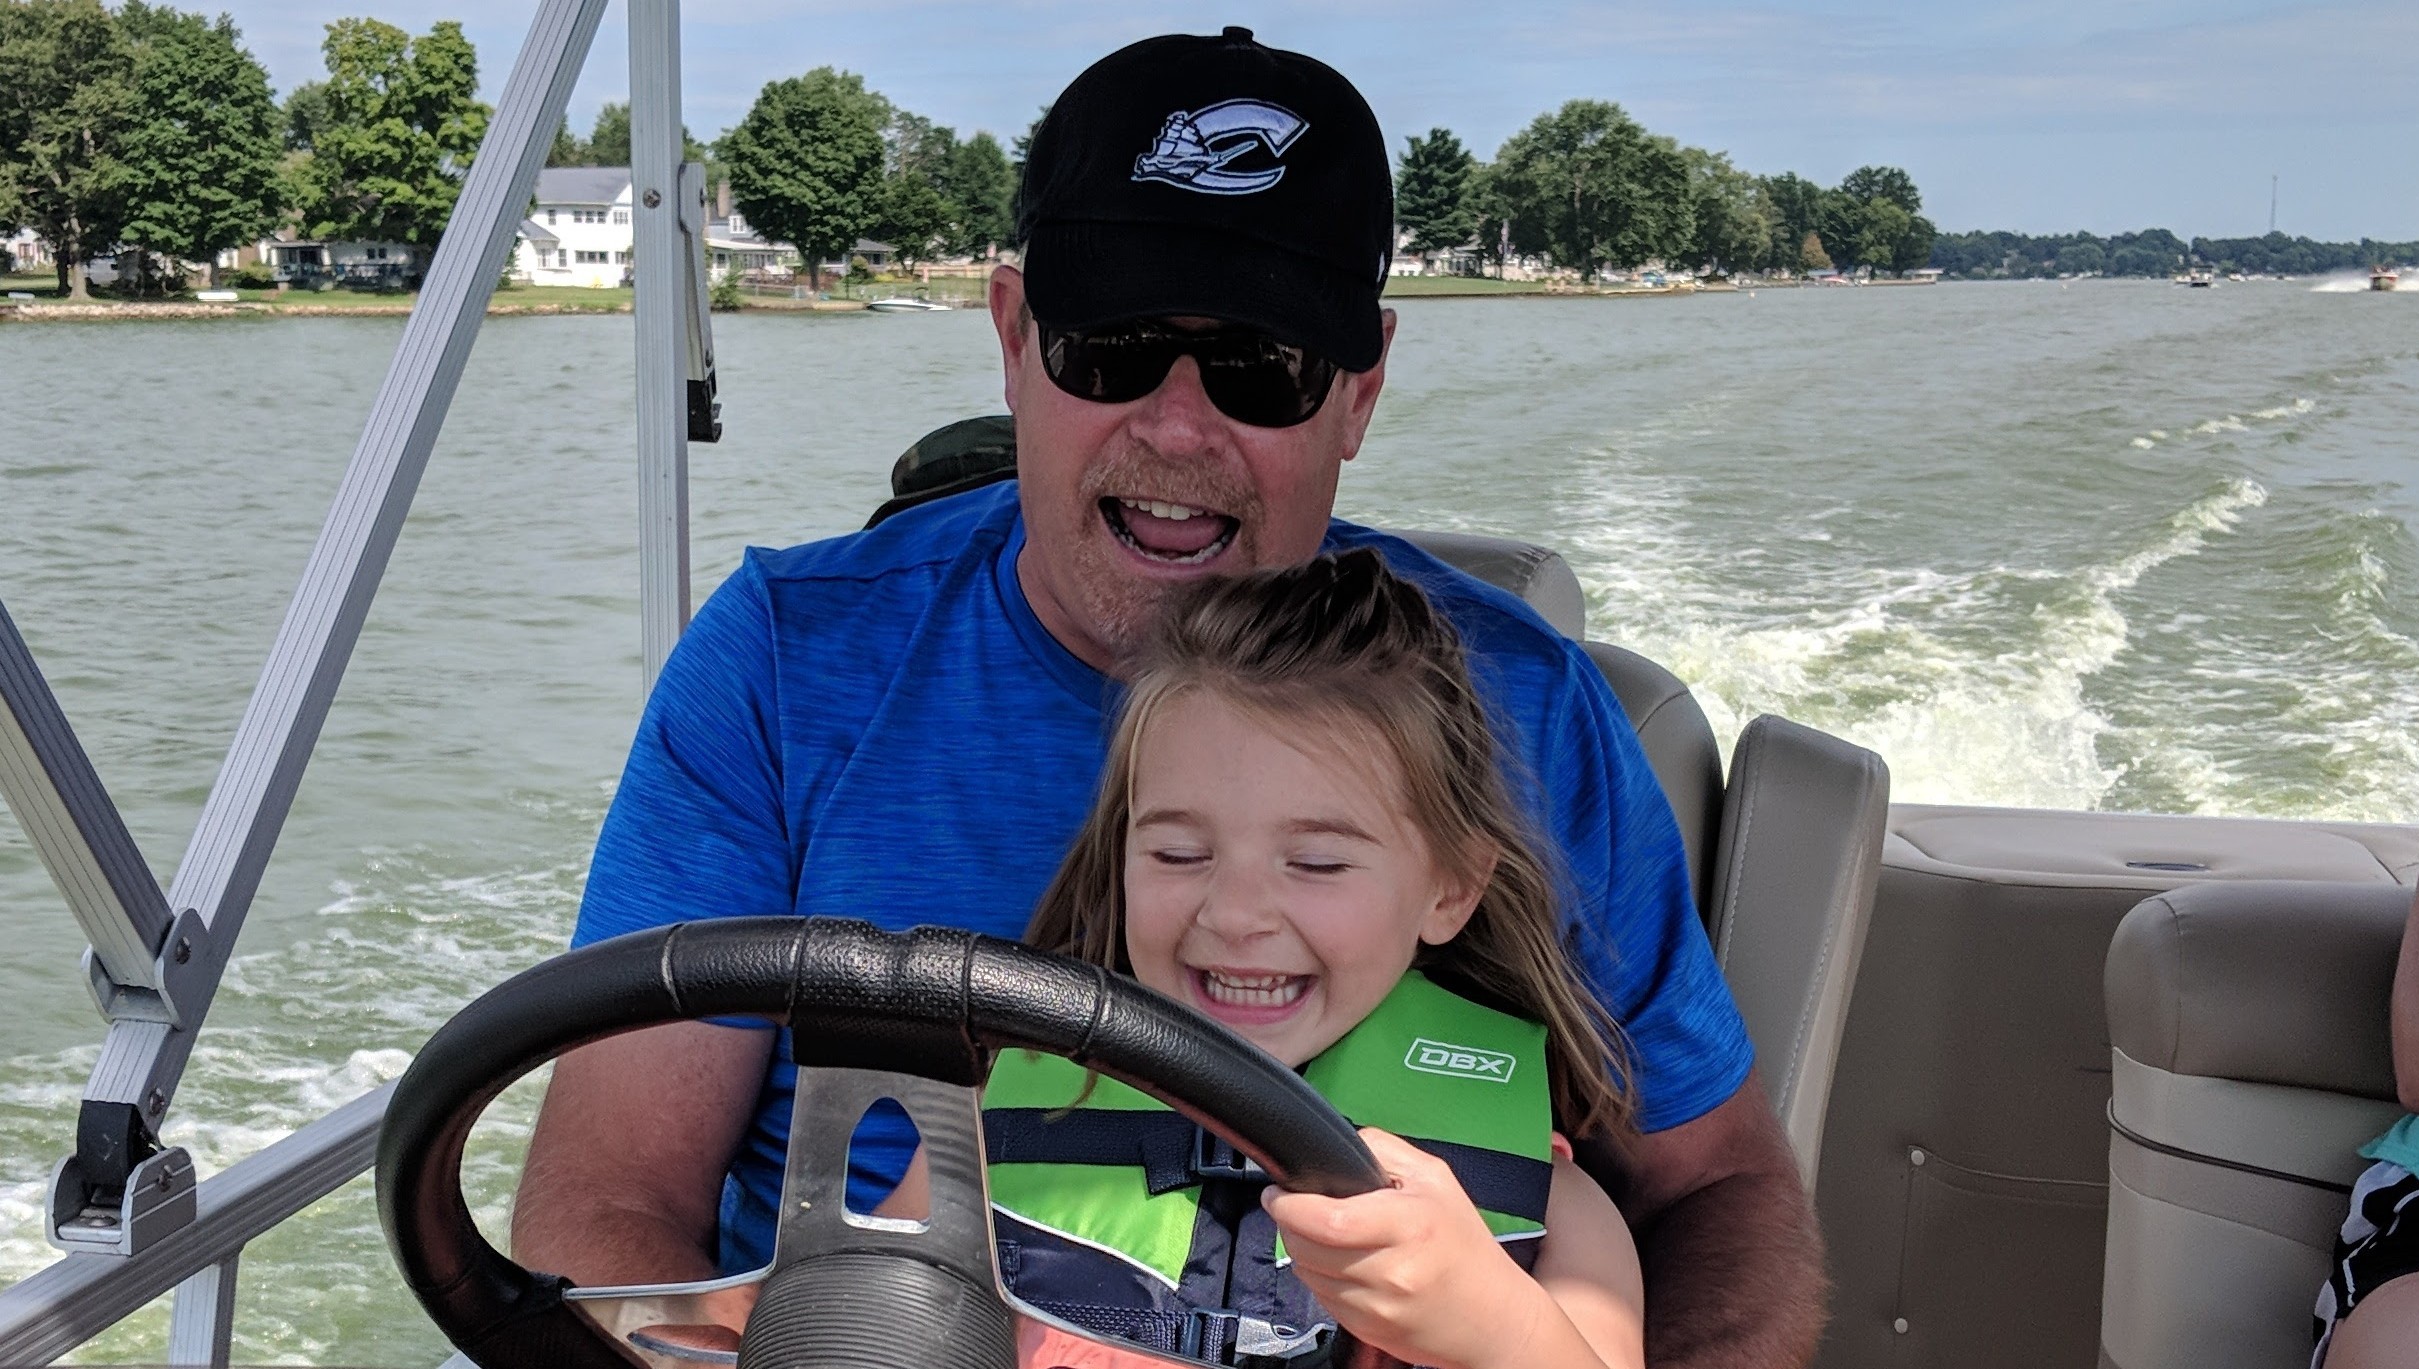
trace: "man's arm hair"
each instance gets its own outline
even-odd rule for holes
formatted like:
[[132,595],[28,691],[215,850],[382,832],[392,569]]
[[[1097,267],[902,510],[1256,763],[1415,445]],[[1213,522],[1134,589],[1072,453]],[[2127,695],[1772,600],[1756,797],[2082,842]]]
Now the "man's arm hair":
[[1638,1239],[1644,1272],[1648,1364],[1656,1369],[1781,1369],[1808,1364],[1818,1348],[1828,1292],[1820,1234],[1788,1144],[1753,1073],[1731,1098],[1693,1121],[1614,1144],[1595,1138],[1580,1144],[1580,1161],[1612,1194]]
[[558,1060],[535,1126],[513,1212],[511,1242],[516,1261],[594,1287],[714,1278],[718,1213],[724,1175],[752,1120],[776,1033],[685,1021],[594,1042]]

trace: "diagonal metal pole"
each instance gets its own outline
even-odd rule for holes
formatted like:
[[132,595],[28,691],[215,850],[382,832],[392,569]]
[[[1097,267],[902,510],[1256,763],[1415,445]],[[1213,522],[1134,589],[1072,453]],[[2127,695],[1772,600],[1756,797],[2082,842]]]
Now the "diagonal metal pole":
[[97,971],[116,984],[157,990],[156,960],[172,918],[162,893],[5,606],[0,604],[0,794],[21,824],[90,943]]
[[[204,981],[178,1024],[115,1020],[87,1088],[77,1157],[66,1162],[53,1186],[53,1239],[70,1249],[131,1249],[141,1241],[135,1208],[85,1179],[91,1134],[156,1147],[156,1130],[191,1051],[193,1038],[274,846],[438,434],[533,188],[607,0],[543,0],[465,182],[388,372],[259,681],[168,893],[169,908],[194,910],[205,934],[193,953]],[[183,1180],[163,1174],[164,1193],[183,1182],[184,1212],[191,1212],[190,1164]],[[125,1186],[148,1193],[150,1174]]]

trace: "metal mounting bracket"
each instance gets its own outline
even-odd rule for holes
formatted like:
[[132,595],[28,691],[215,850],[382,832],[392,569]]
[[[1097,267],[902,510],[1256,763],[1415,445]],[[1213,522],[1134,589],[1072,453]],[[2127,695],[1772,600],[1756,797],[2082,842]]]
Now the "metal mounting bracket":
[[153,976],[148,984],[127,985],[114,978],[95,952],[87,948],[83,963],[96,1006],[106,1020],[152,1022],[190,1029],[198,1026],[214,993],[222,960],[207,923],[195,909],[179,909],[168,929],[155,960]]
[[[158,1151],[130,1166],[118,1187],[93,1183],[82,1170],[82,1157],[90,1152],[80,1144],[79,1155],[63,1159],[54,1170],[46,1230],[51,1243],[63,1250],[133,1255],[192,1222],[197,1212],[196,1170],[189,1155],[181,1146]],[[147,1125],[127,1140],[148,1141]],[[87,1103],[87,1121],[94,1108],[108,1106]]]
[[690,264],[686,289],[686,359],[687,433],[690,442],[718,443],[722,430],[711,330],[706,208],[708,189],[704,164],[685,161],[678,170],[679,229],[682,241],[682,252]]

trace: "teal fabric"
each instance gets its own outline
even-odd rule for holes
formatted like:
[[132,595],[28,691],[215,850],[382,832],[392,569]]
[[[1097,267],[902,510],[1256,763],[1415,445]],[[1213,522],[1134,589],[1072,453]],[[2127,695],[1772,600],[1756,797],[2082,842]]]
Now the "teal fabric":
[[2419,1173],[2419,1116],[2406,1114],[2383,1134],[2363,1147],[2359,1153],[2365,1158],[2392,1163],[2414,1173]]

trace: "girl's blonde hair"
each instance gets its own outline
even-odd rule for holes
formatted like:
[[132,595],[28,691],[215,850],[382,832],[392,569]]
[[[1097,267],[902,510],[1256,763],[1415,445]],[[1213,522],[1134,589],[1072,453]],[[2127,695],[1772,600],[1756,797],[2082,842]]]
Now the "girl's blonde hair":
[[1316,726],[1339,738],[1375,734],[1395,763],[1405,809],[1446,879],[1483,890],[1464,930],[1444,946],[1421,946],[1413,965],[1450,989],[1545,1024],[1554,1111],[1564,1129],[1575,1134],[1629,1127],[1634,1115],[1622,1035],[1580,977],[1565,946],[1555,875],[1510,793],[1484,706],[1473,687],[1459,636],[1416,586],[1389,571],[1377,553],[1363,548],[1289,568],[1203,582],[1179,592],[1132,662],[1131,685],[1116,727],[1095,806],[1028,925],[1027,942],[1130,974],[1125,934],[1125,854],[1138,740],[1170,700],[1199,690],[1278,725]]

